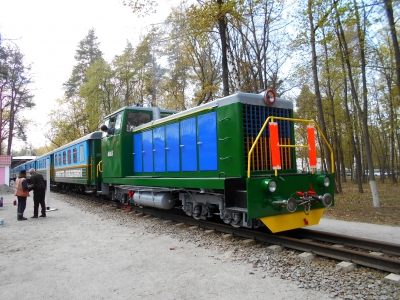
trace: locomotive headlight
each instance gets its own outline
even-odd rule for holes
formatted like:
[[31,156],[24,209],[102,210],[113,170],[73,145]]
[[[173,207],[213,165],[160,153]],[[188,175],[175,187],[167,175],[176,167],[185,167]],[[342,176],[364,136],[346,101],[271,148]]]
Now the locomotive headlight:
[[318,185],[321,187],[329,187],[330,185],[330,180],[328,176],[319,176],[317,179]]
[[265,192],[272,193],[274,193],[275,192],[277,188],[277,184],[276,181],[270,179],[266,179],[262,181],[262,188],[263,188]]
[[268,184],[269,191],[273,193],[274,192],[276,191],[277,185],[275,181],[270,181]]

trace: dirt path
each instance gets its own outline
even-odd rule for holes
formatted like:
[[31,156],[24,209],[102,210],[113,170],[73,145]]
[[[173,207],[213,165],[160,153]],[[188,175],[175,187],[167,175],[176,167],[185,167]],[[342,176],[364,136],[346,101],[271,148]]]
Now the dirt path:
[[0,208],[0,218],[5,219],[5,226],[0,228],[0,299],[166,299],[329,299],[328,295],[321,292],[301,289],[287,280],[269,276],[262,272],[255,270],[248,264],[233,261],[229,259],[230,253],[205,249],[178,239],[154,233],[150,233],[139,225],[131,226],[121,225],[118,220],[110,220],[106,221],[97,215],[88,213],[61,200],[62,195],[52,195],[51,207],[59,209],[48,213],[48,218],[31,219],[33,208],[32,198],[28,198],[26,213],[27,221],[17,221],[16,207],[12,203],[15,198],[11,193],[4,196],[4,207]]

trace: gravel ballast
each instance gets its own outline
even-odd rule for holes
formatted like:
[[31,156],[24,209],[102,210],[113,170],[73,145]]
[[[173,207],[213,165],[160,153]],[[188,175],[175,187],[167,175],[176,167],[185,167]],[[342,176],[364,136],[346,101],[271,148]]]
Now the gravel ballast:
[[13,205],[14,195],[3,193],[4,207],[0,208],[0,218],[4,219],[6,225],[0,228],[0,299],[206,299],[213,297],[222,299],[400,299],[400,286],[383,278],[389,274],[357,266],[352,272],[339,271],[336,267],[337,261],[318,257],[307,264],[298,258],[299,252],[288,249],[276,253],[266,250],[269,245],[258,243],[244,243],[239,237],[226,238],[221,234],[187,226],[177,226],[169,222],[141,217],[107,207],[77,200],[69,196],[51,193],[50,206],[58,209],[47,213],[47,218],[30,219],[33,209],[32,197],[28,198],[26,213],[27,221],[17,221],[17,207]]

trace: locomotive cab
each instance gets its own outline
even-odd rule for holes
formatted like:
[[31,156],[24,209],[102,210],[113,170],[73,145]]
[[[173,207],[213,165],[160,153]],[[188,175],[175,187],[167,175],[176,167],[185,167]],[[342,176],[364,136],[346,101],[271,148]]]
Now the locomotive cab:
[[103,173],[103,178],[120,178],[133,175],[133,145],[132,141],[133,131],[136,127],[175,113],[175,111],[157,108],[129,107],[124,107],[105,117],[104,124],[109,128],[108,133],[103,133],[101,144],[102,148],[102,164],[101,169]]

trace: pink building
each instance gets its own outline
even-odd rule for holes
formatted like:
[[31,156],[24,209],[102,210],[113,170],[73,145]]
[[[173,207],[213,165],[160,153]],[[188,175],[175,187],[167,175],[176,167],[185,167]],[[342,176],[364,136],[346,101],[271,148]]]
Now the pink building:
[[0,184],[5,184],[9,185],[10,172],[11,160],[11,156],[7,155],[0,155]]

